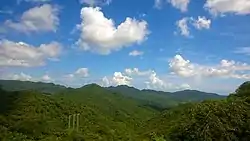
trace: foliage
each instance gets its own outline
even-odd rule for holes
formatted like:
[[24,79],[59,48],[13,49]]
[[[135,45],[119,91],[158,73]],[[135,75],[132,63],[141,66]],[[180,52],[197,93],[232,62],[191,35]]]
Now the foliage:
[[47,94],[51,94],[59,92],[65,90],[66,88],[65,86],[57,85],[56,85],[52,83],[33,82],[27,81],[8,80],[0,80],[0,86],[1,86],[3,90],[10,91],[15,91],[28,90],[32,90]]
[[[213,97],[213,94],[205,94],[206,96],[200,96],[201,92],[188,90],[185,94],[180,92],[174,93],[184,97],[173,96],[173,93],[167,93],[148,90],[137,91],[133,88],[123,88],[123,94],[117,91],[101,87],[95,84],[87,85],[79,89],[66,88],[55,90],[53,95],[43,95],[41,89],[20,91],[8,91],[0,89],[0,141],[30,141],[34,140],[43,141],[132,141],[174,141],[185,140],[202,141],[223,140],[246,141],[250,140],[250,83],[246,82],[239,87],[236,91],[225,99],[209,100],[201,102],[202,97]],[[80,126],[78,131],[72,129],[68,129],[68,116],[76,113],[80,113]],[[160,101],[161,97],[166,103],[172,101],[176,102],[179,105],[160,112],[151,107],[159,104],[162,106]],[[132,97],[131,93],[141,96],[145,95],[146,99],[140,99],[136,96]],[[191,103],[186,103],[184,99],[194,101]],[[149,102],[150,97],[152,99],[151,103],[145,103],[145,101]],[[198,98],[192,98],[192,93]],[[144,104],[152,104],[151,106]]]
[[141,103],[141,105],[147,106],[155,109],[161,111],[164,109],[172,107],[177,106],[181,103],[194,102],[202,101],[208,99],[223,99],[224,97],[217,94],[212,93],[208,93],[192,90],[188,90],[173,92],[166,92],[150,90],[139,90],[135,88],[127,86],[121,85],[123,86],[111,87],[107,88],[112,91],[117,92],[127,97],[133,98],[134,99]]
[[213,100],[205,101],[200,103],[196,103],[179,106],[170,110],[165,111],[158,117],[152,119],[147,122],[146,127],[146,133],[144,130],[144,136],[147,137],[153,132],[159,135],[164,135],[164,139],[169,139],[175,141],[181,140],[185,140],[210,141],[215,140],[232,141],[230,140],[239,141],[248,141],[250,138],[250,100],[249,93],[250,87],[249,83],[245,83],[237,89],[235,94],[237,97],[230,97],[224,100]]

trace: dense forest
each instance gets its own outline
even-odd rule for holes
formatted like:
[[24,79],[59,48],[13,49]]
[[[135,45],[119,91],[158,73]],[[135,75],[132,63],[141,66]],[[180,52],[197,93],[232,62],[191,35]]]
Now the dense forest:
[[[43,141],[119,141],[180,141],[184,140],[203,141],[217,140],[226,141],[246,141],[250,140],[250,82],[246,82],[237,88],[235,92],[226,97],[215,94],[191,90],[180,91],[172,93],[149,90],[139,90],[135,88],[126,86],[121,86],[104,88],[98,85],[94,84],[87,85],[80,88],[73,89],[58,85],[38,82],[8,81],[1,80],[0,85],[0,141],[30,141],[34,140]],[[69,128],[69,115],[79,114],[79,128]]]

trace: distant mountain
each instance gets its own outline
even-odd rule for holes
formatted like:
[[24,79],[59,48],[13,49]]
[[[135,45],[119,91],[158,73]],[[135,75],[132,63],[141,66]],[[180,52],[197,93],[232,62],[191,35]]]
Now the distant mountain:
[[195,90],[182,90],[184,91],[179,91],[171,93],[171,97],[177,99],[177,100],[186,101],[191,101],[189,102],[196,101],[201,101],[209,99],[219,99],[224,98],[227,96],[223,96],[215,93],[211,93],[203,92]]
[[139,90],[133,87],[126,86],[124,85],[120,85],[122,86],[112,87],[108,87],[107,89],[109,90],[123,94],[123,95],[140,101],[146,105],[151,106],[157,107],[161,109],[162,108],[166,108],[174,106],[176,106],[181,103],[193,102],[197,102],[209,99],[219,99],[224,98],[226,97],[213,93],[208,93],[195,90],[187,90],[175,92],[168,92],[149,90]]
[[62,91],[66,89],[66,87],[61,85],[57,85],[52,83],[34,82],[27,81],[9,80],[0,80],[0,88],[1,86],[3,90],[10,91],[14,91],[29,90],[33,90],[44,93],[49,94],[57,93],[58,92]]
[[[131,87],[124,85],[119,86],[115,87],[102,88],[102,87],[96,84],[94,84],[86,85],[80,88],[76,89],[70,88],[66,88],[65,86],[57,85],[52,83],[34,82],[25,81],[9,80],[0,80],[0,85],[4,90],[9,91],[32,90],[34,90],[43,93],[49,94],[53,94],[61,92],[68,92],[68,90],[77,91],[82,90],[86,91],[87,88],[93,90],[95,90],[95,92],[99,91],[103,93],[118,93],[121,95],[131,99],[136,100],[139,105],[142,106],[150,107],[160,111],[167,108],[179,105],[181,103],[193,102],[197,102],[202,101],[208,99],[217,99],[224,98],[224,97],[217,94],[211,93],[207,93],[194,90],[187,90],[175,92],[171,93],[172,92],[166,92],[150,90],[140,90],[133,87]],[[103,90],[107,91],[109,92],[103,92],[105,91]]]

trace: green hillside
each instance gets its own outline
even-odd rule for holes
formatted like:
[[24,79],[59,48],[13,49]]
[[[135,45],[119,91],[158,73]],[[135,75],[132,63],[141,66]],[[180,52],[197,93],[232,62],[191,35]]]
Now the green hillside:
[[150,90],[139,90],[135,88],[127,86],[118,86],[116,87],[109,87],[108,89],[112,91],[120,93],[127,97],[129,97],[138,100],[144,105],[152,107],[159,110],[167,108],[176,106],[181,103],[193,102],[197,102],[202,101],[208,99],[221,99],[226,97],[217,94],[211,93],[207,93],[199,91],[193,90],[187,90],[175,92],[171,93],[172,92],[166,92]]
[[[61,93],[49,96],[47,95],[43,95],[37,92],[28,91],[12,92],[1,91],[0,98],[1,107],[0,116],[0,140],[16,140],[20,141],[27,140],[49,140],[53,141],[57,139],[60,140],[73,140],[76,138],[83,140],[122,140],[126,141],[135,138],[137,132],[144,121],[154,116],[156,112],[152,109],[139,107],[135,101],[131,99],[122,97],[123,96],[116,93],[112,93],[98,85],[92,84],[93,85],[88,85],[78,89],[68,89]],[[76,113],[80,113],[80,127],[79,132],[75,133],[67,129],[68,125],[68,116]]]
[[[169,93],[146,90],[141,91],[131,87],[119,86],[123,88],[122,94],[117,91],[112,90],[109,88],[103,88],[98,85],[94,84],[87,85],[77,89],[69,88],[65,88],[61,91],[58,91],[52,95],[46,95],[38,91],[40,90],[7,91],[0,88],[0,141],[31,141],[35,140],[40,141],[180,141],[184,140],[201,141],[211,141],[215,140],[228,141],[246,141],[250,140],[250,82],[245,82],[233,93],[226,98],[222,99],[216,95],[207,93],[203,95],[199,94],[202,92],[195,91],[181,91],[186,93]],[[171,101],[177,102],[179,106],[175,106],[161,112],[153,107],[145,104],[145,100],[149,100],[151,98],[153,102],[159,102],[161,98]],[[69,115],[80,114],[80,123],[79,129],[68,128]],[[207,100],[200,102],[204,98],[215,98],[215,100]],[[191,99],[193,102],[189,103],[183,102]],[[138,97],[145,95],[145,99]],[[15,89],[15,84],[11,86]]]
[[66,87],[61,85],[56,85],[52,83],[34,82],[27,81],[9,80],[0,80],[0,85],[2,88],[3,89],[7,91],[14,91],[29,90],[33,90],[44,93],[49,94],[57,93],[58,92],[62,91],[66,89]]
[[250,82],[246,82],[239,87],[234,94],[231,94],[227,99],[223,100],[212,100],[206,101],[199,103],[192,103],[181,105],[172,109],[163,112],[158,116],[153,118],[145,123],[142,134],[144,137],[149,139],[147,140],[158,139],[176,141],[182,140],[207,141],[217,140],[226,141],[237,140],[244,141],[248,141],[250,138]]

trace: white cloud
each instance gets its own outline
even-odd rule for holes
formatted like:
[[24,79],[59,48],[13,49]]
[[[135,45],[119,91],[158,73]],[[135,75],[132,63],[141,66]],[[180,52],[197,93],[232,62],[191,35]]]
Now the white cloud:
[[211,66],[206,66],[192,63],[188,60],[185,60],[181,55],[177,55],[169,62],[169,66],[173,73],[183,77],[222,77],[231,78],[246,79],[250,78],[248,76],[250,75],[245,71],[250,71],[250,65],[249,65],[245,63],[241,63],[233,61],[223,60],[217,65]]
[[231,13],[239,15],[243,15],[250,14],[250,1],[248,0],[207,0],[204,6],[205,10],[206,9],[212,14],[216,16],[217,15],[223,15],[227,13]]
[[153,71],[149,70],[145,71],[141,71],[137,68],[130,69],[132,68],[126,68],[128,69],[124,69],[126,70],[124,71],[126,75],[131,76],[135,76],[135,75],[139,76],[143,76],[151,74]]
[[211,24],[211,20],[206,18],[206,17],[203,16],[203,17],[198,16],[198,19],[197,20],[193,20],[193,24],[195,28],[200,30],[204,28],[205,29],[209,29]]
[[102,80],[101,85],[105,87],[110,86],[126,85],[131,86],[131,84],[132,78],[121,72],[115,72],[112,77],[113,78],[108,78],[107,76],[103,77]]
[[105,76],[105,77],[102,78],[102,81],[101,86],[106,87],[111,86],[111,84],[109,83],[111,83],[109,79]]
[[116,51],[135,43],[139,44],[140,43],[144,41],[149,33],[147,29],[147,22],[145,21],[138,21],[138,20],[127,17],[125,21],[116,27],[114,21],[111,19],[106,18],[99,7],[94,8],[92,7],[86,7],[82,8],[81,13],[82,22],[80,26],[81,35],[80,38],[77,43],[80,47],[81,48],[86,51],[90,51],[101,54],[105,54],[105,55],[109,54],[113,51]]
[[131,82],[132,78],[128,76],[124,75],[120,72],[115,72],[113,78],[112,79],[112,83],[115,85],[131,85]]
[[58,18],[59,11],[58,7],[50,5],[51,4],[43,4],[45,5],[38,6],[30,9],[24,12],[18,22],[13,22],[15,21],[9,20],[5,21],[5,25],[18,31],[26,33],[32,32],[47,31],[56,31],[59,24],[59,16]]
[[250,55],[250,47],[241,47],[243,48],[239,48],[234,51],[234,53],[242,54],[249,55]]
[[32,80],[32,77],[31,76],[26,74],[22,72],[19,74],[15,74],[9,78],[12,80],[15,80],[28,81]]
[[89,76],[89,72],[88,68],[79,68],[75,73],[75,75],[82,77],[88,77]]
[[191,89],[191,86],[190,85],[185,83],[183,84],[175,84],[167,82],[162,79],[158,76],[157,76],[156,72],[152,71],[150,75],[149,74],[149,79],[145,82],[147,89],[150,89],[164,91],[170,91],[175,90],[173,91],[180,90]]
[[128,54],[130,55],[128,56],[141,56],[145,53],[143,51],[134,50]]
[[53,81],[51,77],[50,76],[46,74],[47,75],[42,76],[41,80],[47,82]]
[[188,5],[190,1],[191,0],[168,0],[168,2],[172,4],[172,6],[182,11],[182,12],[186,12],[188,7]]
[[148,70],[142,71],[137,68],[128,68],[123,71],[125,72],[115,72],[112,77],[108,78],[107,76],[103,77],[102,80],[101,85],[106,87],[108,86],[127,85],[137,87],[138,85],[142,86],[142,88],[152,89],[157,90],[166,91],[179,90],[188,89],[191,87],[187,84],[177,84],[169,83],[160,78],[156,73],[156,72],[152,70]]
[[22,42],[15,42],[7,40],[0,40],[0,66],[10,66],[29,67],[40,66],[45,65],[45,61],[48,59],[55,59],[61,54],[61,50],[62,48],[60,44],[56,42],[52,42],[48,44],[42,44],[38,47],[35,47]]
[[77,69],[74,73],[68,74],[64,76],[65,78],[71,80],[79,78],[85,78],[89,76],[89,69],[87,68],[81,68]]
[[195,28],[199,30],[206,29],[210,29],[211,21],[212,20],[205,18],[207,17],[202,16],[198,16],[198,18],[196,19],[192,17],[185,17],[180,20],[177,21],[176,24],[178,32],[182,35],[186,37],[190,37],[190,27],[191,25],[195,27]]
[[108,5],[113,1],[111,0],[80,0],[81,5],[82,4],[86,4],[91,6],[102,5]]
[[145,82],[147,86],[148,89],[161,90],[165,91],[166,90],[170,88],[172,84],[168,83],[167,83],[159,78],[155,72],[154,72],[152,73],[151,73],[149,77],[149,81],[147,81]]
[[189,20],[190,19],[186,17],[176,22],[177,27],[180,32],[180,34],[187,37],[190,36],[190,33],[188,25]]

